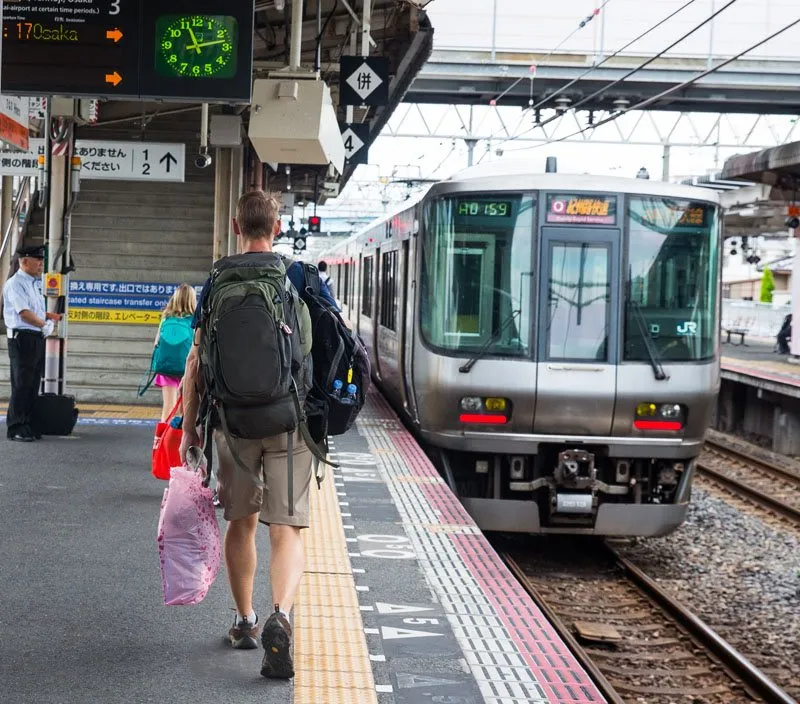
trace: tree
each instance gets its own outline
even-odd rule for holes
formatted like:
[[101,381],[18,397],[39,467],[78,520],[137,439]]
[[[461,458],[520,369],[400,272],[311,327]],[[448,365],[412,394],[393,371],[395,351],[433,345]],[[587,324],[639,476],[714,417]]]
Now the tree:
[[773,297],[773,292],[775,288],[775,284],[773,275],[771,271],[768,267],[764,267],[760,292],[760,302],[765,303],[772,303]]

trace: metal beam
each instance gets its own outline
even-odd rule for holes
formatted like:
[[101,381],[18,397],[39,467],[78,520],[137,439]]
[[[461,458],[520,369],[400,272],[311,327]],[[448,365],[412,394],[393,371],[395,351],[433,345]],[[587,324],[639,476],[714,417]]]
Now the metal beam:
[[[517,79],[523,79],[502,98],[501,104],[527,106],[532,94],[537,101],[555,92],[574,79],[580,80],[558,96],[574,103],[618,79],[641,62],[645,57],[621,56],[582,77],[583,73],[593,65],[594,57],[587,54],[555,54],[547,58],[545,65],[537,65],[544,55],[527,53],[498,53],[494,62],[490,51],[435,50],[406,95],[406,102],[470,104],[487,104]],[[767,105],[771,114],[800,114],[800,94],[797,90],[800,62],[783,60],[740,60],[700,80],[677,96],[668,96],[647,109],[706,112],[761,113]],[[613,109],[615,100],[628,100],[631,104],[657,95],[664,90],[708,69],[706,59],[663,58],[584,106],[588,109]],[[530,71],[532,65],[538,66],[535,74]]]

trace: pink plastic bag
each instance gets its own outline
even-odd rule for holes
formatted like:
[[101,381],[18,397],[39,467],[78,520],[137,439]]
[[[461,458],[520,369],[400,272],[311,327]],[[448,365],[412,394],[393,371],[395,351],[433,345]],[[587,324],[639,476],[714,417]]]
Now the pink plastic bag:
[[213,502],[211,489],[203,486],[203,473],[186,467],[171,469],[169,484],[165,490],[161,508],[157,540],[159,549],[164,601],[165,605],[188,605],[200,603],[204,599],[218,572],[220,564],[220,533]]

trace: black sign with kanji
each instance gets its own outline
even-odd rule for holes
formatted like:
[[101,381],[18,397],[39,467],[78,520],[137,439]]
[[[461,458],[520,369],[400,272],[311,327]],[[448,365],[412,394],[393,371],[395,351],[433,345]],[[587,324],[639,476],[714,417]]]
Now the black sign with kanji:
[[389,61],[387,57],[370,57],[342,56],[340,62],[340,105],[360,106],[362,105],[377,106],[387,105],[389,98]]
[[345,152],[345,158],[347,163],[351,165],[368,164],[369,124],[353,124],[351,125],[340,125]]

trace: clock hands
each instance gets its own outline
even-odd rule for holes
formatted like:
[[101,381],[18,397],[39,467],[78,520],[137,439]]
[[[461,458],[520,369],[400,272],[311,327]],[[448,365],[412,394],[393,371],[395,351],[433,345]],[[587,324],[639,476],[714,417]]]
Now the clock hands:
[[186,47],[189,50],[196,49],[198,54],[200,54],[200,46],[196,37],[191,27],[188,28],[189,33],[194,44]]
[[200,43],[198,44],[195,39],[195,44],[185,47],[190,50],[193,49],[197,49],[200,54],[199,48],[203,47],[225,43],[229,40],[223,39],[221,40],[217,40],[209,42]]

